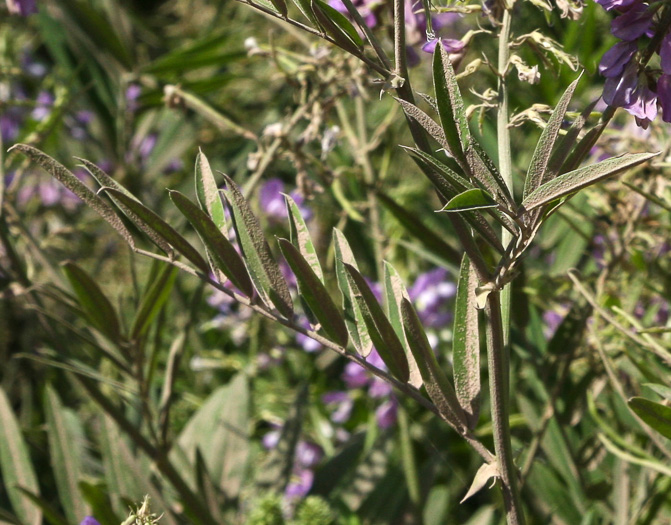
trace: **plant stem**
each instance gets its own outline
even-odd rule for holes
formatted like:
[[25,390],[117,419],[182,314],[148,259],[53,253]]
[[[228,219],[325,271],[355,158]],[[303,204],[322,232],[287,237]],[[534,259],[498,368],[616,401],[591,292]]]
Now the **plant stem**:
[[517,472],[513,461],[509,422],[509,383],[506,346],[504,339],[500,298],[500,292],[492,292],[488,297],[485,310],[487,323],[486,329],[490,395],[491,401],[491,413],[493,428],[494,444],[504,499],[507,523],[511,525],[521,525],[525,523],[519,491],[519,482]]

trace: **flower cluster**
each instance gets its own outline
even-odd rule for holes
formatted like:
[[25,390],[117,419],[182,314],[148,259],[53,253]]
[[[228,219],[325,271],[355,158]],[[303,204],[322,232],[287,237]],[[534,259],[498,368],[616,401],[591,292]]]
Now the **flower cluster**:
[[656,118],[659,104],[662,110],[662,119],[666,122],[671,122],[671,31],[664,36],[660,47],[657,51],[661,62],[661,75],[656,78],[651,70],[641,67],[638,42],[643,37],[653,37],[657,29],[655,25],[655,16],[660,4],[650,5],[642,0],[595,0],[607,10],[617,10],[618,14],[611,23],[611,33],[621,40],[605,53],[599,65],[599,71],[606,79],[603,96],[604,101],[610,106],[623,108],[636,118],[636,122],[640,127],[647,128],[650,122]]

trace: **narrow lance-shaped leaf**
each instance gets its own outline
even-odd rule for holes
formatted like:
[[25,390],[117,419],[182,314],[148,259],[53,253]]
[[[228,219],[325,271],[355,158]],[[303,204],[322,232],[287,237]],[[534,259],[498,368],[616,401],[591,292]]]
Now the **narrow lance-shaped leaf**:
[[523,197],[525,198],[537,188],[547,181],[546,172],[553,148],[566,113],[567,109],[580,77],[570,84],[558,103],[541,135],[530,163],[525,181]]
[[[177,275],[177,267],[164,263],[160,271],[146,289],[132,323],[130,334],[131,339],[137,340],[144,335],[168,299]],[[156,264],[163,264],[157,261]]]
[[402,106],[406,114],[413,119],[424,128],[426,132],[436,140],[440,146],[446,150],[449,150],[450,148],[447,142],[443,128],[437,123],[427,114],[422,110],[413,104],[402,99],[394,97]]
[[403,297],[401,304],[401,310],[404,330],[411,350],[419,367],[427,393],[435,404],[441,416],[456,429],[463,429],[467,428],[464,412],[460,406],[453,388],[445,374],[438,364],[433,350],[430,345],[425,332],[411,302]]
[[456,212],[469,211],[479,209],[493,208],[497,206],[497,204],[491,196],[485,191],[475,187],[474,189],[468,190],[452,198],[440,211],[451,212]]
[[8,498],[14,511],[23,525],[40,525],[42,521],[42,514],[39,508],[35,505],[20,491],[19,486],[39,496],[39,487],[28,449],[17,420],[4,390],[0,388],[0,444],[0,467],[2,471],[3,483]]
[[288,195],[284,195],[289,221],[291,242],[299,251],[302,256],[309,265],[314,273],[323,284],[324,282],[323,272],[313,243],[307,226],[298,206],[292,198]]
[[15,150],[20,152],[38,164],[100,215],[108,223],[121,235],[132,248],[135,247],[133,238],[121,220],[110,206],[94,193],[73,174],[62,165],[44,153],[31,146],[23,144],[18,144],[10,148],[9,152]]
[[225,209],[214,177],[208,159],[200,149],[196,159],[195,170],[195,182],[197,199],[201,209],[207,213],[222,234],[226,237],[228,232],[226,225]]
[[81,473],[81,463],[78,448],[73,446],[73,435],[67,424],[66,415],[58,395],[51,385],[47,385],[44,394],[44,402],[50,453],[54,475],[57,483],[59,500],[70,523],[77,523],[79,519],[87,514],[87,507],[83,502],[78,484]]
[[433,79],[440,119],[444,130],[450,153],[465,170],[468,168],[465,155],[465,151],[469,141],[470,133],[464,107],[463,101],[449,57],[441,42],[438,42],[433,61]]
[[387,316],[396,334],[403,346],[409,366],[409,383],[418,389],[422,384],[422,377],[412,352],[409,345],[403,328],[401,310],[401,302],[404,298],[409,300],[409,296],[405,287],[398,273],[391,264],[386,261],[384,263],[384,288],[386,311]]
[[649,400],[641,397],[634,397],[628,400],[629,407],[648,425],[668,439],[671,439],[671,407],[658,403]]
[[477,141],[473,138],[469,144],[466,153],[468,162],[474,178],[499,202],[506,205],[509,209],[514,210],[516,205],[511,195],[511,192],[496,166],[489,156]]
[[[433,156],[426,153],[416,148],[402,147],[415,160],[439,191],[448,199],[457,194],[475,187],[471,182],[460,174],[461,169],[456,164],[451,167],[440,161]],[[430,176],[434,173],[439,176]],[[424,167],[430,168],[432,170],[424,169]]]
[[349,264],[358,269],[353,253],[344,235],[338,230],[334,228],[333,232],[335,256],[335,267],[338,286],[342,295],[344,313],[346,326],[352,342],[357,352],[364,358],[370,354],[373,345],[365,323],[363,317],[360,306],[354,298],[354,292],[350,284],[347,272],[344,265]]
[[116,189],[110,188],[103,188],[104,191],[112,196],[124,206],[130,209],[136,216],[139,222],[138,225],[141,229],[149,228],[195,265],[197,269],[206,274],[210,272],[207,263],[193,246],[166,222],[154,212],[139,202]]
[[453,336],[453,370],[456,394],[460,405],[464,411],[469,428],[474,429],[477,424],[480,408],[481,381],[480,376],[480,344],[478,322],[478,311],[476,307],[475,290],[478,284],[476,273],[466,254],[463,255],[457,290]]
[[[171,257],[173,256],[174,252],[169,244],[151,228],[146,225],[138,216],[111,195],[109,195],[116,206],[137,226],[145,233],[156,246]],[[123,186],[107,174],[96,165],[85,159],[74,157],[78,160],[82,162],[84,167],[97,181],[101,187],[110,187],[123,193],[128,197],[140,202],[139,200]]]
[[319,27],[319,23],[312,9],[311,0],[293,0],[295,5],[296,5],[304,16],[309,20],[310,20],[315,27]]
[[658,155],[660,153],[641,153],[637,154],[626,154],[603,161],[589,166],[583,167],[560,176],[542,185],[526,197],[522,202],[522,206],[529,211],[549,203],[561,197],[566,196],[622,171],[642,163]]
[[211,255],[216,268],[220,270],[241,292],[249,297],[253,296],[253,286],[242,259],[235,248],[221,232],[214,222],[194,203],[178,191],[170,191],[170,197],[173,202],[196,230]]
[[363,41],[351,22],[341,13],[329,5],[319,0],[312,0],[311,4],[312,10],[319,23],[340,47],[354,54],[358,54],[361,50],[363,46]]
[[324,285],[314,272],[312,268],[295,246],[285,239],[278,239],[279,245],[286,260],[296,277],[298,282],[300,296],[304,301],[329,338],[344,348],[348,339],[348,331],[340,312],[333,302]]
[[389,370],[396,378],[405,383],[409,378],[409,368],[403,347],[391,324],[384,314],[373,293],[363,277],[352,265],[344,264],[354,296],[355,301],[359,304],[363,318],[375,348]]
[[273,5],[282,16],[286,18],[288,13],[287,6],[284,0],[270,0]]
[[277,263],[274,259],[264,235],[258,218],[254,215],[248,203],[233,180],[223,173],[228,189],[223,191],[233,211],[234,225],[251,278],[257,291],[264,302],[269,306],[274,305],[281,314],[290,319],[293,315],[293,304],[288,286]]
[[65,262],[62,267],[71,285],[86,316],[95,327],[112,341],[119,342],[121,338],[119,320],[116,312],[111,303],[94,280],[81,268],[73,262]]

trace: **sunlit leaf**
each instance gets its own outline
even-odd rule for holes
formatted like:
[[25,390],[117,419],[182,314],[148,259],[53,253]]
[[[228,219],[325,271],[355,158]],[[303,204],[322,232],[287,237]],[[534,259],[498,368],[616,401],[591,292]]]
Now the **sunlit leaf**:
[[645,423],[668,439],[671,439],[671,407],[663,404],[651,401],[641,397],[634,397],[628,400],[628,405]]
[[413,119],[424,128],[427,133],[437,141],[440,146],[446,150],[448,150],[449,146],[447,142],[443,128],[421,109],[407,101],[394,97],[402,106],[407,116],[411,117]]
[[199,151],[196,159],[195,172],[195,182],[197,199],[201,209],[207,213],[224,237],[228,235],[224,206],[208,160],[203,152]]
[[314,273],[323,284],[324,282],[323,273],[316,251],[306,224],[301,214],[299,207],[289,195],[284,195],[289,221],[291,242],[299,251],[302,256],[307,262]]
[[312,11],[315,15],[319,23],[330,36],[344,49],[357,54],[363,46],[363,40],[349,20],[344,15],[328,4],[319,0],[311,0]]
[[441,210],[447,212],[457,212],[497,207],[497,204],[491,196],[485,191],[475,187],[474,189],[468,190],[452,198]]

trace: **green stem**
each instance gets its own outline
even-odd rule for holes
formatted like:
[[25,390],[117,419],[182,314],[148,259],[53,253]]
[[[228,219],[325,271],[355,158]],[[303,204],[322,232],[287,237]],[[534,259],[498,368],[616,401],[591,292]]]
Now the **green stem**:
[[422,521],[421,504],[421,492],[420,485],[415,458],[412,448],[412,441],[410,436],[409,419],[406,411],[403,406],[399,406],[398,411],[398,416],[400,440],[402,455],[403,468],[407,484],[409,497],[415,513],[415,523]]
[[507,362],[508,358],[504,336],[500,298],[499,292],[492,292],[488,297],[485,310],[487,321],[486,333],[487,337],[487,346],[491,408],[495,452],[497,460],[505,506],[507,523],[511,525],[523,525],[525,522],[519,490],[519,481],[513,458],[509,422],[509,382]]

